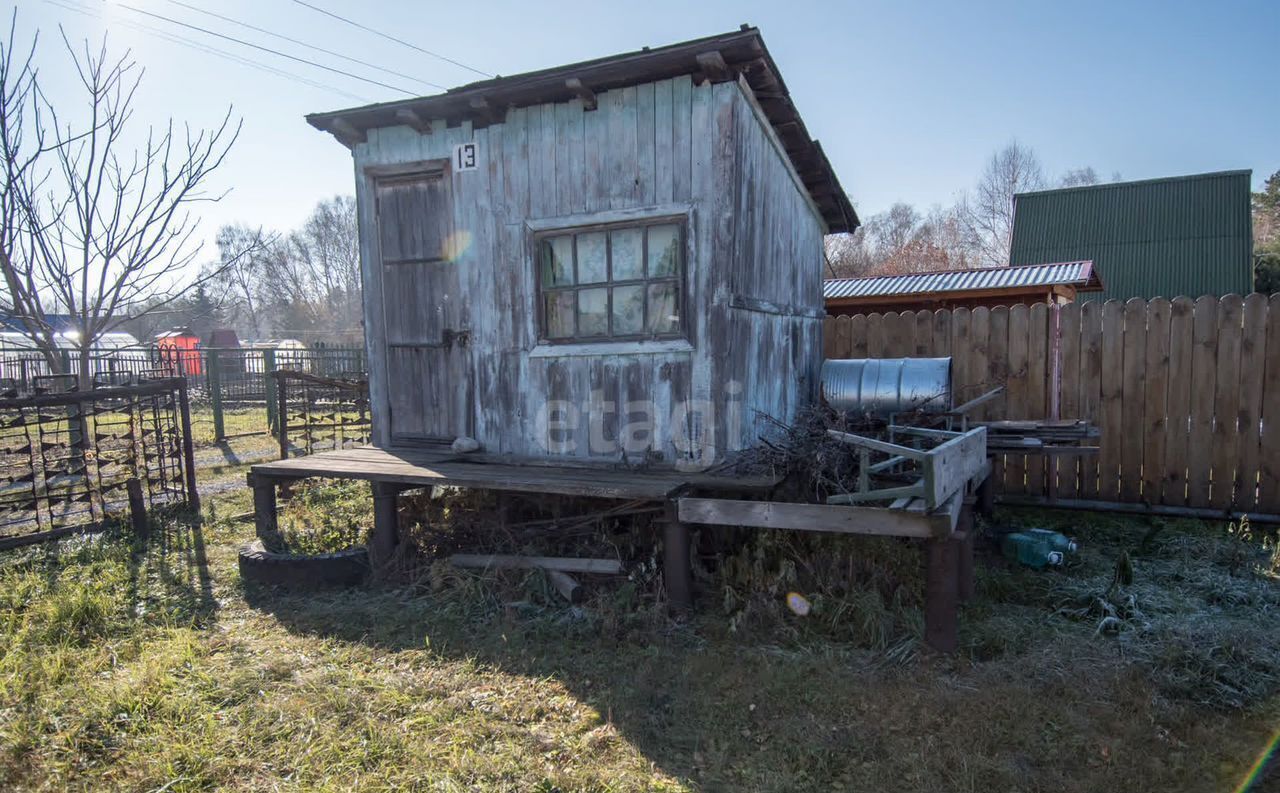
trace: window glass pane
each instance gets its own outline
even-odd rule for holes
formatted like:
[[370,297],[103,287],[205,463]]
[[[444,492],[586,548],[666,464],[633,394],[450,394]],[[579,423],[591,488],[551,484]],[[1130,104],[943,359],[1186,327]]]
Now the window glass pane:
[[614,335],[624,335],[639,334],[643,332],[644,320],[644,307],[645,287],[641,285],[615,287],[613,291],[613,324],[612,331]]
[[574,336],[574,292],[570,289],[550,292],[545,294],[545,320],[548,338],[565,338]]
[[610,232],[610,238],[612,269],[612,280],[636,280],[644,278],[643,265],[643,230],[636,228],[630,229],[618,229]]
[[578,255],[578,283],[582,284],[603,282],[607,279],[606,250],[606,232],[591,232],[577,235]]
[[677,332],[680,326],[678,312],[678,290],[675,282],[648,284],[648,305],[647,328],[648,332],[662,334]]
[[608,316],[607,311],[608,289],[604,288],[578,290],[578,335],[583,337],[608,335]]
[[660,225],[648,227],[648,276],[652,278],[677,274],[680,262],[680,240],[679,227],[675,225]]
[[551,286],[568,285],[573,284],[572,235],[566,235],[544,239],[541,246],[541,280],[543,286]]

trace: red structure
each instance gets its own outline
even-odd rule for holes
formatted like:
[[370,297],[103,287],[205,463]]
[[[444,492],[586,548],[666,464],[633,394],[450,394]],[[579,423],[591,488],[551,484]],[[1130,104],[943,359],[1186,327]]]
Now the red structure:
[[202,375],[202,363],[199,349],[201,340],[190,328],[178,328],[157,335],[155,343],[160,362],[172,366],[177,375]]

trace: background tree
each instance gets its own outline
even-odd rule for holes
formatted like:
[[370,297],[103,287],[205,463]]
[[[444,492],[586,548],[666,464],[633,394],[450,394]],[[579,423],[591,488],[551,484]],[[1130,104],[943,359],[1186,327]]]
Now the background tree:
[[62,370],[55,334],[54,316],[69,315],[74,331],[83,388],[88,386],[90,350],[101,336],[143,312],[156,311],[179,299],[209,276],[189,273],[200,247],[195,238],[198,223],[189,212],[195,203],[220,199],[204,190],[211,174],[221,165],[240,131],[227,112],[219,125],[209,130],[176,129],[173,121],[146,131],[139,146],[129,145],[134,97],[144,73],[126,53],[117,59],[108,55],[105,38],[97,49],[73,47],[64,35],[62,40],[84,101],[72,114],[85,120],[67,123],[41,90],[32,59],[36,40],[25,60],[14,57],[16,14],[0,56],[0,145],[9,165],[1,189],[6,207],[0,270],[8,288],[0,307],[20,319],[33,343],[42,351],[55,371]]
[[[935,206],[925,215],[909,204],[898,202],[885,211],[865,218],[863,225],[853,233],[828,236],[825,250],[829,277],[869,276],[1008,265],[1013,216],[1013,198],[1016,193],[1043,188],[1048,184],[1033,150],[1015,141],[992,154],[973,192],[963,195],[950,207]],[[1056,183],[1064,187],[1098,184],[1101,180],[1093,167],[1086,166],[1066,171]]]
[[1041,165],[1033,150],[1014,140],[993,155],[986,166],[972,195],[962,200],[962,210],[972,245],[977,252],[979,265],[991,267],[1008,265],[1013,221],[1013,199],[1015,194],[1042,189],[1047,185]]
[[1095,185],[1100,183],[1100,179],[1095,169],[1090,166],[1068,170],[1059,180],[1059,187],[1065,187],[1088,186]]
[[828,237],[827,257],[833,277],[843,277],[902,274],[940,270],[965,269],[976,265],[976,254],[969,242],[964,219],[955,208],[934,207],[925,216],[908,204],[898,203],[885,212],[870,216],[854,234]]
[[1261,191],[1252,194],[1252,203],[1255,267],[1255,291],[1266,293],[1280,292],[1280,170],[1267,178]]
[[319,202],[301,228],[287,233],[266,232],[241,225],[224,226],[217,237],[223,263],[235,259],[234,265],[225,267],[216,277],[227,318],[243,339],[290,337],[311,341],[358,343],[362,337],[361,325],[362,311],[358,231],[354,197],[342,196]]

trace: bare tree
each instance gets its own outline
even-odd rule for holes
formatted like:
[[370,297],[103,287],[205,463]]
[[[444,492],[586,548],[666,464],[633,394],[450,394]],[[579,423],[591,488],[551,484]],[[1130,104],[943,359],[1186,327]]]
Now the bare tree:
[[241,225],[224,226],[218,234],[219,249],[236,254],[255,244],[252,254],[240,257],[237,265],[225,270],[218,279],[227,316],[248,338],[262,338],[268,335],[308,336],[328,340],[359,340],[362,314],[360,263],[355,199],[347,195],[319,202],[303,225],[297,230],[286,234],[267,233]]
[[1041,166],[1033,150],[1020,144],[1015,140],[991,156],[972,196],[963,198],[960,204],[972,243],[979,253],[979,263],[983,266],[1006,266],[1009,262],[1009,249],[1013,223],[1013,198],[1018,193],[1042,189],[1046,184]]
[[335,327],[349,328],[358,325],[362,315],[358,231],[355,199],[350,196],[340,196],[318,203],[301,230],[290,236],[292,253],[304,269],[312,286],[320,292],[315,297],[324,307],[326,319]]
[[220,261],[212,267],[221,271],[215,275],[219,289],[219,305],[226,311],[228,318],[252,339],[262,338],[270,302],[269,295],[265,296],[261,277],[262,263],[269,250],[279,243],[275,235],[267,235],[260,229],[254,229],[241,225],[227,225],[219,230],[216,240],[220,253]]
[[865,226],[860,226],[852,232],[827,235],[824,240],[824,253],[826,260],[828,277],[839,278],[854,277],[867,274],[873,265],[874,257],[866,238]]
[[29,296],[38,290],[34,273],[27,264],[21,248],[29,223],[29,197],[44,181],[38,177],[41,162],[53,151],[46,135],[34,64],[38,36],[34,38],[24,57],[16,45],[16,9],[11,20],[9,34],[0,53],[0,152],[4,159],[4,171],[0,186],[0,273],[4,278],[8,293],[0,299],[0,307],[20,317],[33,317],[26,324],[27,330],[42,344],[53,345],[53,331],[49,324],[37,321],[38,303],[34,306]]
[[908,204],[898,202],[885,212],[873,215],[852,235],[833,235],[827,239],[827,256],[833,275],[844,277],[904,274],[949,269],[963,269],[973,266],[975,256],[970,248],[963,218],[952,208],[933,207],[926,216]]
[[83,388],[88,384],[90,350],[100,336],[130,319],[130,310],[157,311],[211,276],[187,273],[201,246],[194,241],[199,222],[191,216],[192,205],[222,198],[204,190],[210,175],[221,165],[240,131],[227,111],[219,125],[209,130],[176,129],[172,120],[159,129],[148,129],[143,145],[133,149],[125,142],[133,115],[133,100],[144,73],[127,53],[116,59],[108,55],[105,39],[95,52],[86,44],[79,50],[62,38],[84,96],[83,125],[60,124],[54,106],[41,91],[30,57],[14,69],[12,27],[0,60],[5,70],[0,82],[6,100],[0,107],[4,153],[28,153],[18,174],[11,166],[2,189],[14,208],[6,236],[11,242],[0,261],[8,291],[4,307],[22,320],[32,341],[44,352],[55,372],[61,369],[51,318],[58,313],[70,315],[74,327]]
[[1101,181],[1095,169],[1090,166],[1086,166],[1082,168],[1069,169],[1059,180],[1059,187],[1070,187],[1098,185]]

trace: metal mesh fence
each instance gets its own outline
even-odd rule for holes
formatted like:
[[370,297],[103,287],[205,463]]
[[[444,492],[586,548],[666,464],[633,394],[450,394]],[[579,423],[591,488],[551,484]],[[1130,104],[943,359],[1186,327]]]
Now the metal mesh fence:
[[123,387],[106,387],[89,391],[0,399],[0,548],[34,542],[65,531],[98,524],[128,504],[132,485],[150,507],[184,500],[199,503],[195,493],[185,381],[174,377]]

